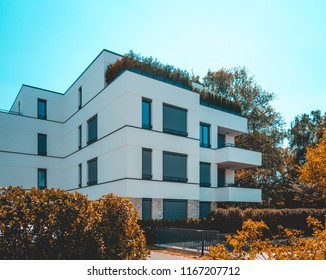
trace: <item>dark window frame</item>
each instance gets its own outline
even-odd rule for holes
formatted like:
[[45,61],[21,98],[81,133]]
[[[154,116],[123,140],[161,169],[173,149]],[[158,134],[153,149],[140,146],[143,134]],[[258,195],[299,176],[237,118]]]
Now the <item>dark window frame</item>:
[[209,183],[205,182],[202,182],[202,177],[200,176],[199,175],[200,179],[199,177],[200,181],[200,187],[211,187],[211,163],[205,162],[200,162],[200,172],[201,170],[201,165],[209,166]]
[[[212,211],[211,208],[211,202],[201,201],[199,203],[199,216],[200,218],[204,218],[208,216],[211,212]],[[209,211],[208,209],[207,213],[203,213],[203,210],[207,210],[205,208],[207,207],[208,205]]]
[[[188,110],[185,108],[180,107],[173,105],[165,103],[163,103],[163,108],[162,112],[163,118],[162,116],[163,126],[163,132],[166,133],[181,136],[187,137],[188,135]],[[183,131],[179,131],[168,128],[167,129],[164,125],[164,107],[170,107],[170,108],[186,112],[186,123],[185,132]]]
[[[47,156],[47,134],[38,133],[37,135],[38,147],[38,155],[43,156]],[[45,147],[42,148],[41,141],[42,143],[41,137],[45,137]]]
[[[142,179],[149,180],[153,179],[152,178],[152,149],[146,148],[142,148]],[[143,164],[143,152],[150,152],[150,174],[146,174],[144,173]]]
[[218,144],[217,142],[218,146],[217,144],[218,149],[226,147],[226,135],[218,133]]
[[[47,100],[45,99],[38,98],[37,101],[37,115],[38,119],[48,120],[47,119]],[[44,115],[41,115],[40,112],[41,114],[39,106],[40,103],[43,103],[44,105]]]
[[82,125],[79,125],[78,130],[78,149],[80,150],[82,147]]
[[[89,145],[97,141],[98,139],[98,121],[97,114],[95,115],[89,119],[88,118],[87,125],[87,130],[88,128],[87,133],[88,139],[87,144]],[[95,137],[91,139],[89,138],[90,136],[89,126],[92,121],[93,121],[96,120],[96,135]]]
[[149,218],[146,218],[146,220],[150,219],[148,220],[152,219],[152,198],[142,198],[142,220],[144,220],[144,202],[149,202],[150,207],[149,212]]
[[[98,159],[97,157],[87,161],[87,184],[88,186],[95,185],[98,183]],[[94,163],[92,162],[96,162],[96,180],[90,181],[89,164]]]
[[82,186],[82,164],[81,162],[78,166],[78,187],[81,188]]
[[147,103],[149,106],[149,117],[148,115],[149,119],[149,124],[144,124],[142,120],[142,126],[143,129],[147,129],[151,130],[152,128],[152,100],[147,98],[142,98],[142,119],[143,121],[143,113],[144,115],[143,108],[143,103]]
[[[218,171],[218,178],[217,187],[225,187],[226,185],[226,169],[224,168],[218,168],[217,173]],[[220,176],[223,171],[223,176],[221,180],[221,176]]]
[[[200,142],[200,147],[209,148],[211,147],[210,141],[210,137],[211,131],[210,133],[211,125],[207,123],[200,122],[200,138],[199,136]],[[204,131],[203,127],[207,128],[208,133],[207,137],[208,141],[208,143],[204,143],[202,142],[204,138],[203,136],[204,132]]]
[[[37,183],[38,189],[43,190],[41,189],[46,189],[47,187],[47,169],[42,168],[38,168],[37,177]],[[44,175],[44,186],[40,186],[40,173],[43,173]]]
[[81,85],[78,89],[78,109],[80,110],[82,107],[82,87]]
[[[187,219],[188,211],[188,200],[184,199],[163,199],[163,219],[168,220],[186,219]],[[185,204],[184,213],[186,215],[179,217],[172,217],[174,218],[167,217],[167,214],[170,212],[166,207],[168,203],[178,203]],[[176,213],[180,214],[180,212],[175,212],[177,211],[173,212]]]
[[[163,151],[163,181],[172,182],[177,182],[184,183],[188,182],[188,156],[187,154],[183,154],[174,152],[167,151]],[[164,171],[164,155],[170,155],[184,157],[186,160],[186,167],[185,165],[186,173],[186,177],[184,178],[165,176]]]

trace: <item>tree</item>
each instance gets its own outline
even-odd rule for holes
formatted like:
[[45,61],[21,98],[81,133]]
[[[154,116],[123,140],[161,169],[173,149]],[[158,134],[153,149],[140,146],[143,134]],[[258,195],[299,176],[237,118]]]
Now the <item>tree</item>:
[[244,169],[236,172],[236,181],[243,185],[263,187],[263,198],[266,203],[270,202],[269,198],[273,198],[272,204],[277,201],[273,200],[279,195],[279,188],[282,187],[282,179],[280,175],[283,168],[282,151],[280,147],[285,137],[284,122],[282,116],[271,106],[271,102],[275,99],[275,94],[263,90],[249,74],[246,68],[233,68],[231,69],[224,69],[214,72],[209,70],[203,81],[205,88],[213,93],[239,103],[241,107],[242,113],[248,120],[248,133],[237,137],[235,141],[237,146],[262,152],[262,167],[254,169]]
[[[296,116],[294,121],[291,123],[291,127],[288,131],[288,135],[289,145],[292,153],[294,157],[294,164],[304,164],[306,161],[306,149],[311,145],[315,145],[322,138],[323,134],[323,130],[326,126],[326,112],[323,116],[319,110],[311,111],[309,115],[305,113],[299,116]],[[293,175],[298,175],[297,173]]]
[[306,154],[306,163],[301,167],[299,167],[299,171],[300,175],[299,180],[306,184],[311,185],[324,192],[326,196],[326,127],[323,131],[323,136],[319,142],[316,146],[308,147]]

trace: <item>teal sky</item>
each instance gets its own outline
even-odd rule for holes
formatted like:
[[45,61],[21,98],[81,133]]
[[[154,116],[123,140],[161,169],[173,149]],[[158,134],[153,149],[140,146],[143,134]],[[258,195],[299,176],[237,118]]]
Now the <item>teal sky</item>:
[[278,99],[273,102],[275,109],[281,113],[289,126],[295,116],[316,109],[326,112],[326,1],[321,0],[297,1],[258,1],[202,0],[198,1],[166,0],[162,1],[146,0],[93,1],[51,0],[0,0],[0,108],[9,110],[22,84],[26,84],[61,92],[65,92],[73,82],[99,53],[103,48],[122,54],[132,50],[145,56],[153,56],[163,62],[202,76],[206,74],[208,69],[217,70],[223,67],[245,66],[263,89],[276,93]]

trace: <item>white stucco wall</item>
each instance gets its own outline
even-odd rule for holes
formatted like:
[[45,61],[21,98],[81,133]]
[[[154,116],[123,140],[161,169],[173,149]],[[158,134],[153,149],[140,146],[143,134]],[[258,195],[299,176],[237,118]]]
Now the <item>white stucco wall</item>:
[[[247,132],[247,120],[242,117],[199,105],[199,94],[128,71],[123,73],[107,86],[103,78],[107,64],[115,61],[120,56],[104,51],[95,60],[87,69],[72,85],[64,95],[28,86],[23,86],[12,108],[16,110],[20,100],[22,116],[12,114],[0,113],[0,185],[22,185],[27,188],[37,185],[37,168],[47,168],[47,185],[87,193],[92,200],[110,192],[130,198],[152,198],[156,201],[163,199],[186,199],[197,205],[195,201],[223,201],[227,199],[234,201],[253,200],[258,202],[259,193],[255,190],[241,190],[241,188],[217,189],[217,165],[230,160],[255,166],[261,164],[261,157],[259,153],[231,148],[217,149],[218,132],[226,133],[226,143],[234,143],[234,136]],[[163,182],[163,151],[187,154],[187,183]],[[187,109],[187,123],[188,137],[179,136],[163,133],[163,103]],[[152,99],[152,130],[141,129],[142,97]],[[152,149],[152,181],[142,180],[142,148]],[[211,188],[199,188],[199,161],[211,163]],[[97,156],[98,161],[98,185],[87,187],[87,161]],[[210,123],[211,127],[210,136],[211,148],[199,148],[199,126],[200,122]],[[87,146],[87,121],[97,113],[98,133],[98,141]],[[47,134],[47,157],[37,155],[37,133]],[[47,99],[47,120],[37,120],[37,98]],[[234,168],[226,170],[226,183],[234,183]],[[78,110],[78,89],[81,85],[83,92],[83,107]],[[78,164],[82,164],[82,188],[78,188]],[[78,150],[78,128],[82,125],[82,149]]]

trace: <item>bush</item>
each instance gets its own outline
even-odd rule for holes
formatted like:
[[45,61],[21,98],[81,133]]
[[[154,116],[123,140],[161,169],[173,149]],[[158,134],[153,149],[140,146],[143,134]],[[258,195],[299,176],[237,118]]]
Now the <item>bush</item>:
[[264,235],[269,237],[279,232],[279,224],[286,228],[293,228],[302,230],[305,235],[312,235],[312,229],[307,226],[306,220],[310,215],[321,222],[325,222],[326,209],[276,209],[252,209],[250,208],[243,210],[239,208],[216,208],[206,218],[169,221],[165,220],[152,220],[138,221],[146,236],[147,244],[155,244],[155,227],[174,227],[200,229],[211,230],[217,230],[223,233],[234,233],[238,230],[241,230],[243,224],[246,220],[250,219],[254,221],[263,221],[268,226],[269,230],[264,230]]
[[[145,240],[142,232],[136,224],[137,218],[128,200],[112,195],[108,195],[93,202],[89,201],[86,196],[78,193],[71,193],[58,189],[51,189],[39,190],[34,188],[27,192],[19,187],[0,188],[0,259],[111,259],[115,258],[142,259],[146,258]],[[111,245],[108,241],[108,236],[117,242],[113,251],[106,247]],[[133,252],[137,250],[138,254],[132,253],[128,255],[126,251]],[[115,213],[110,215],[107,209]],[[122,216],[117,219],[117,215]]]
[[145,259],[147,253],[145,236],[137,223],[138,213],[129,200],[112,194],[108,194],[97,201],[93,204],[95,216],[94,217],[94,225],[93,234],[95,234],[96,238],[101,245],[101,255],[103,259],[113,259],[115,260],[126,259],[130,260]]
[[[226,246],[223,244],[218,244],[210,247],[206,259],[215,260],[252,260],[256,259],[277,260],[326,260],[326,230],[318,220],[309,216],[306,222],[307,226],[312,228],[313,237],[305,238],[302,231],[294,229],[290,229],[279,226],[280,234],[276,236],[273,236],[273,240],[267,239],[264,236],[264,231],[269,230],[268,226],[262,221],[253,221],[249,219],[243,223],[242,229],[232,236],[230,235],[227,236]],[[230,246],[231,250],[228,249]]]

